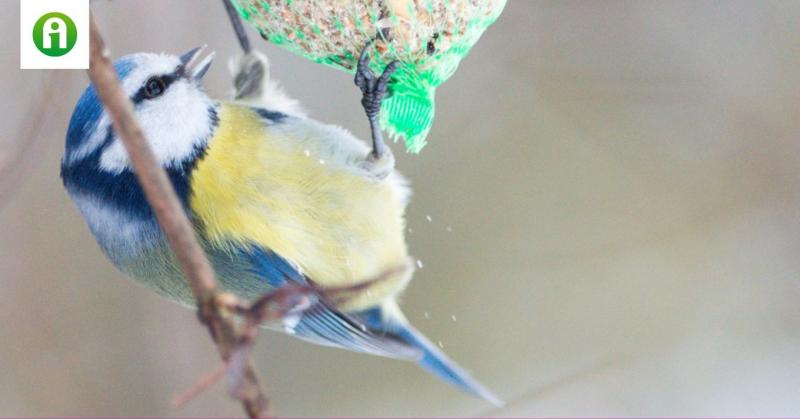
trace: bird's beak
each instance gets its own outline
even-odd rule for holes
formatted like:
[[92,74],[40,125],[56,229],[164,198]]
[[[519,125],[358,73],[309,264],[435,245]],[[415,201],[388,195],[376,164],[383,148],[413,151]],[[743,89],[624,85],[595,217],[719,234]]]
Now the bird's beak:
[[193,80],[198,81],[205,75],[213,61],[214,55],[213,51],[204,58],[200,59],[207,47],[207,45],[202,46],[191,50],[181,56],[180,58],[184,71],[185,76]]

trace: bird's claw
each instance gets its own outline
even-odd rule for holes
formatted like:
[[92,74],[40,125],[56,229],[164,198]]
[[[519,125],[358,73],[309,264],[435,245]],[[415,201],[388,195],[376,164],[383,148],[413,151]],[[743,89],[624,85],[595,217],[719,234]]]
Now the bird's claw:
[[260,97],[269,78],[269,61],[265,55],[257,51],[253,50],[241,57],[232,69],[234,74],[234,85],[236,90],[235,99],[239,100]]
[[399,66],[399,62],[396,60],[388,64],[380,76],[376,76],[370,68],[370,51],[372,43],[369,43],[362,51],[357,65],[354,82],[358,86],[362,93],[362,104],[367,114],[370,119],[377,117],[383,99],[387,93],[389,81]]
[[373,141],[372,159],[380,159],[386,148],[377,123],[382,102],[387,93],[389,81],[398,68],[399,64],[397,60],[390,62],[385,68],[381,75],[377,76],[370,68],[370,50],[373,42],[369,42],[363,49],[358,60],[355,74],[354,83],[358,86],[362,93],[361,103],[366,113],[371,125]]

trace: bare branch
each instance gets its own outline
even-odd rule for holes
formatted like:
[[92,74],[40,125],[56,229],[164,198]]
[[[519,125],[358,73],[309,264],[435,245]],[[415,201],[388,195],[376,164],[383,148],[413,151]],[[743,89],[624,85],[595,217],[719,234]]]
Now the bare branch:
[[172,404],[176,409],[182,407],[192,399],[218,382],[226,372],[230,364],[231,363],[221,363],[214,371],[201,378],[200,380],[187,390],[173,397]]
[[231,299],[228,305],[235,313],[245,319],[239,343],[229,358],[228,362],[219,366],[215,371],[203,377],[189,389],[180,394],[173,399],[173,404],[179,406],[184,404],[225,377],[229,393],[236,395],[246,387],[241,366],[248,358],[257,337],[260,326],[266,322],[282,319],[289,315],[300,315],[318,303],[323,301],[333,308],[337,308],[339,304],[348,302],[349,295],[385,280],[408,269],[410,265],[404,264],[387,270],[370,279],[353,284],[337,287],[321,288],[311,282],[304,284],[290,282],[270,292],[264,294],[247,305],[242,305],[232,296],[226,297]]
[[237,10],[231,2],[233,0],[222,0],[232,26],[240,46],[245,54],[249,53],[252,49],[250,42]]
[[[105,45],[93,18],[90,24],[90,63],[89,76],[97,91],[100,98],[113,122],[114,130],[122,141],[129,155],[138,179],[197,301],[198,314],[202,322],[207,326],[223,360],[228,363],[239,342],[241,333],[237,328],[234,317],[228,309],[229,296],[221,292],[215,279],[213,270],[194,233],[193,228],[165,172],[156,159],[135,117],[132,104],[120,85]],[[241,380],[236,393],[249,417],[264,417],[268,415],[268,403],[259,385],[249,358],[241,363]]]

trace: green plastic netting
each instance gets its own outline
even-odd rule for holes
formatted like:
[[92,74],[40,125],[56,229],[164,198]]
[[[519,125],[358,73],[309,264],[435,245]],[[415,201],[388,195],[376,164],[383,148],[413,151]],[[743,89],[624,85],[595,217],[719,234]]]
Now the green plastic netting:
[[269,41],[314,61],[353,73],[361,50],[370,40],[375,39],[371,66],[378,74],[390,61],[399,60],[401,64],[388,86],[391,94],[382,104],[381,127],[395,140],[403,138],[408,151],[418,153],[422,148],[433,121],[435,88],[452,75],[460,62],[488,26],[495,21],[503,9],[506,0],[233,0],[241,17],[253,25]]

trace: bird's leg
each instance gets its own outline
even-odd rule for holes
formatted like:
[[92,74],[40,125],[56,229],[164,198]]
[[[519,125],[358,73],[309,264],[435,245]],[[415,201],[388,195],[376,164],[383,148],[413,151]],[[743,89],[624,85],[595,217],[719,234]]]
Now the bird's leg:
[[373,161],[380,160],[387,150],[379,124],[379,115],[382,101],[386,94],[389,81],[392,75],[397,69],[399,62],[394,60],[386,67],[381,75],[377,76],[370,70],[369,65],[370,60],[369,53],[372,43],[370,41],[363,49],[357,64],[354,82],[359,87],[363,94],[361,102],[369,120],[372,137],[373,147],[370,157]]
[[261,97],[265,86],[269,79],[269,63],[267,57],[263,54],[255,50],[251,50],[238,60],[234,72],[235,99],[239,100],[244,99],[253,99]]

